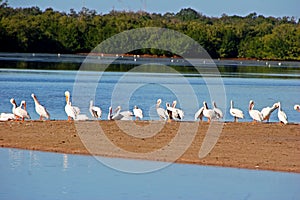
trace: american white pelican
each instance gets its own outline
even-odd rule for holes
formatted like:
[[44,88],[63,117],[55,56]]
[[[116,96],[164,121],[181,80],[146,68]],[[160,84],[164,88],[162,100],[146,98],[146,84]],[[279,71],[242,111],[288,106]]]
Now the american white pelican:
[[243,110],[242,112],[241,110],[237,108],[232,108],[234,107],[233,103],[234,104],[232,100],[230,101],[231,105],[230,109],[230,113],[234,118],[234,122],[237,122],[238,120],[238,118],[244,118]]
[[15,115],[12,113],[1,113],[0,116],[0,121],[7,121],[15,119]]
[[294,110],[295,110],[299,112],[300,112],[300,105],[296,105],[298,104],[294,105]]
[[[26,102],[24,101],[22,101],[20,106],[18,108],[17,105],[14,99],[12,98],[10,101],[13,106],[13,110],[12,108],[13,113],[16,117],[16,119],[21,118],[22,118],[22,122],[23,120],[24,122],[25,118],[30,119],[30,117],[27,111],[26,110]],[[23,104],[25,109],[22,108],[22,106]]]
[[69,120],[73,119],[75,120],[77,116],[80,112],[80,109],[78,107],[72,106],[72,104],[70,100],[70,95],[69,91],[66,91],[65,94],[66,100],[65,111],[68,117],[68,121],[71,121]]
[[203,116],[207,118],[208,120],[208,122],[210,122],[214,119],[216,119],[216,112],[215,114],[214,110],[210,109],[209,110],[207,104],[204,100],[203,104],[204,108],[203,112]]
[[169,122],[175,118],[175,116],[178,116],[178,113],[177,113],[175,108],[171,107],[169,103],[166,103],[166,112],[168,119]]
[[180,109],[176,108],[177,103],[176,99],[175,101],[173,101],[172,105],[172,109],[173,107],[175,112],[172,112],[173,118],[174,119],[182,120],[184,117],[184,112]]
[[119,106],[115,109],[115,113],[113,115],[112,110],[111,106],[109,109],[110,109],[109,118],[112,120],[131,120],[133,115],[134,114],[130,111],[122,111],[121,113],[121,106]]
[[143,118],[143,113],[141,109],[136,106],[134,106],[133,113],[137,120],[138,118],[141,119]]
[[165,109],[164,111],[164,109],[160,107],[160,105],[162,101],[161,99],[158,99],[156,105],[156,109],[157,113],[161,120],[166,120],[168,119],[168,115],[167,114]]
[[255,123],[255,121],[263,121],[263,117],[261,113],[257,110],[255,110],[253,109],[254,105],[254,101],[252,100],[250,100],[249,105],[249,114]]
[[278,103],[274,103],[272,107],[266,107],[261,110],[261,113],[263,117],[263,120],[267,120],[269,122],[270,115],[271,115],[273,111],[277,109],[279,107]]
[[281,107],[281,103],[279,101],[278,103],[279,107],[278,112],[278,118],[280,123],[281,123],[287,124],[288,123],[286,114],[285,113],[282,109]]
[[44,106],[41,105],[37,99],[37,97],[33,94],[31,94],[32,99],[33,98],[35,105],[35,109],[37,113],[40,117],[40,121],[41,120],[44,118],[49,119],[50,117],[50,115]]
[[91,117],[97,118],[101,118],[102,116],[102,112],[101,108],[98,107],[93,105],[93,99],[92,101],[91,99],[89,108],[90,114],[93,116]]
[[223,118],[223,113],[217,106],[215,101],[213,101],[213,110],[216,114],[217,119]]
[[203,115],[204,107],[202,107],[195,113],[194,118],[195,121],[199,118],[201,122],[203,118]]

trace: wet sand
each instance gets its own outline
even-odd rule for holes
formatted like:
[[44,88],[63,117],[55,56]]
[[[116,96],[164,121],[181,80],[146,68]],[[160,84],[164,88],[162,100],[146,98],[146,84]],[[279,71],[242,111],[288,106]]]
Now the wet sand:
[[[6,147],[75,154],[91,154],[112,157],[116,157],[165,161],[175,161],[181,163],[189,163],[203,165],[208,165],[243,168],[282,171],[300,173],[300,124],[295,124],[281,125],[273,123],[232,123],[228,122],[223,124],[217,123],[210,128],[207,122],[196,123],[192,122],[171,122],[171,123],[143,121],[89,121],[79,122],[57,121],[30,121],[20,122],[10,121],[8,122],[0,122],[0,147]],[[220,128],[220,131],[216,130],[216,126]],[[208,129],[213,131],[208,133]],[[205,156],[205,152],[210,152],[206,155]]]

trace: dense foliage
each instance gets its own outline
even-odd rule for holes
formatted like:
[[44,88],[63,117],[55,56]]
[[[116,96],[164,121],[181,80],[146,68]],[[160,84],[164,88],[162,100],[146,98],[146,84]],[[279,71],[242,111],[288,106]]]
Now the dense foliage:
[[[266,17],[252,13],[244,17],[223,15],[218,18],[205,16],[198,12],[189,8],[183,9],[176,14],[172,13],[158,14],[154,13],[138,12],[112,11],[108,14],[97,14],[96,11],[83,8],[79,13],[72,10],[68,13],[54,11],[51,7],[42,12],[38,7],[24,8],[12,8],[5,2],[0,5],[0,51],[5,52],[27,52],[70,53],[89,52],[100,43],[104,40],[112,36],[125,30],[144,27],[160,27],[172,29],[188,35],[204,47],[213,58],[246,58],[269,59],[294,60],[300,60],[300,21],[296,22],[295,18],[291,17],[276,18],[272,17]],[[167,53],[157,49],[144,49],[133,52],[137,54],[149,54],[162,55]]]

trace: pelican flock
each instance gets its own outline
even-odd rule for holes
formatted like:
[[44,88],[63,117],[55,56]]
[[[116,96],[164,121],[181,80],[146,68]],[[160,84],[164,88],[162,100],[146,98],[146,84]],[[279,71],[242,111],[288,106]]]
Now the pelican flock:
[[[254,122],[261,122],[265,121],[269,123],[270,117],[275,110],[278,109],[277,117],[279,122],[283,124],[288,124],[288,118],[286,114],[282,109],[281,103],[277,102],[270,106],[264,107],[261,111],[254,109],[254,101],[250,100],[248,109],[249,115]],[[178,101],[174,100],[171,105],[167,101],[165,104],[165,108],[161,107],[162,99],[157,99],[155,107],[158,116],[160,120],[171,122],[172,121],[183,120],[184,116],[184,111],[176,107]],[[0,121],[19,120],[24,121],[31,118],[27,110],[27,105],[25,101],[21,101],[20,105],[18,106],[14,98],[10,98],[10,102],[12,105],[12,113],[0,113]],[[143,111],[141,108],[135,105],[131,111],[122,111],[121,106],[117,106],[115,110],[113,111],[112,107],[109,107],[107,120],[132,120],[133,116],[137,120],[141,120],[144,118]],[[216,101],[212,101],[213,108],[208,108],[207,102],[203,100],[203,106],[198,109],[194,116],[195,121],[199,120],[202,121],[204,117],[209,122],[222,119],[224,115],[221,109],[217,107]],[[73,120],[90,120],[86,115],[80,115],[80,109],[77,107],[72,105],[70,92],[65,90],[65,112],[68,118],[68,121]],[[34,102],[35,110],[39,117],[39,120],[48,119],[50,120],[50,115],[45,106],[41,105],[35,94],[32,93],[31,96]],[[230,104],[229,113],[234,118],[234,122],[238,122],[239,119],[244,119],[245,117],[242,110],[234,107],[234,103],[231,99]],[[92,117],[96,119],[102,119],[102,111],[100,107],[94,105],[93,99],[91,100],[88,109]],[[300,113],[300,105],[296,104],[293,108]]]

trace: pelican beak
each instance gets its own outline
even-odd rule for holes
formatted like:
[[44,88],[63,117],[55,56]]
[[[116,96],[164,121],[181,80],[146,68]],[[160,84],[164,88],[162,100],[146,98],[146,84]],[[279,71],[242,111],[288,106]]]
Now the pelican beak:
[[66,96],[66,102],[68,102],[69,98],[70,97]]

